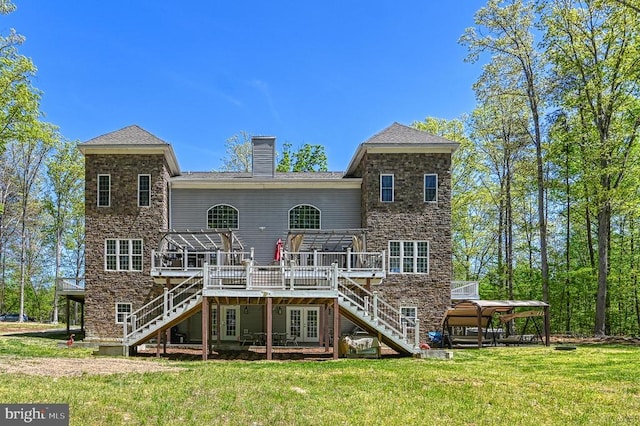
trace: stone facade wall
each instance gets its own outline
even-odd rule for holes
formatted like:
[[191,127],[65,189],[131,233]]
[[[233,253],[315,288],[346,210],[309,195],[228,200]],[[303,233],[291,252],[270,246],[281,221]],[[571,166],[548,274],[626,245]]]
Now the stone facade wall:
[[[168,228],[168,191],[169,171],[163,155],[90,155],[85,156],[85,198],[86,231],[85,276],[86,291],[85,295],[86,339],[91,340],[120,339],[122,335],[122,325],[115,322],[116,303],[131,303],[134,311],[162,292],[162,286],[156,285],[150,274],[151,251],[157,248],[162,235],[160,231]],[[143,272],[118,272],[105,270],[105,239],[143,239]],[[97,207],[97,178],[98,174],[109,174],[111,178],[111,201],[109,207]],[[138,207],[138,174],[151,174],[151,201],[149,207]]]
[[[422,334],[438,328],[445,310],[451,303],[452,256],[451,211],[451,154],[417,154],[366,154],[358,170],[362,177],[362,222],[367,231],[367,251],[388,251],[389,240],[420,240],[429,242],[429,274],[388,274],[383,283],[376,289],[382,298],[396,306],[417,306]],[[424,174],[438,173],[438,203],[424,203]],[[394,174],[394,202],[388,203],[380,201],[380,174]]]

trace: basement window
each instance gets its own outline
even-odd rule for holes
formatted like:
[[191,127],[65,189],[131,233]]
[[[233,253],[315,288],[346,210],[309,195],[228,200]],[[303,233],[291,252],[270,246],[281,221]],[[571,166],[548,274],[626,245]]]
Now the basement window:
[[411,327],[415,327],[415,321],[417,318],[417,307],[413,306],[401,306],[400,309],[401,318],[400,319],[401,324],[405,325],[409,328]]
[[126,318],[126,316],[130,315],[132,312],[132,304],[130,303],[116,303],[116,315],[115,319],[117,324],[123,324]]

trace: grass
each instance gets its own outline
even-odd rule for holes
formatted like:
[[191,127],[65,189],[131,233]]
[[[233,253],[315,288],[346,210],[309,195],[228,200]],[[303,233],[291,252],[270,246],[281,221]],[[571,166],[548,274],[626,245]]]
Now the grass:
[[[296,425],[379,425],[424,424],[469,425],[583,425],[640,424],[640,348],[629,346],[581,346],[575,351],[560,351],[543,347],[498,348],[455,351],[453,360],[402,359],[276,362],[260,361],[148,361],[183,367],[182,371],[53,378],[1,373],[0,403],[70,403],[71,425],[163,424]],[[92,362],[88,350],[58,348],[53,341],[41,338],[0,337],[0,355],[16,357],[63,356],[77,357],[79,362]]]

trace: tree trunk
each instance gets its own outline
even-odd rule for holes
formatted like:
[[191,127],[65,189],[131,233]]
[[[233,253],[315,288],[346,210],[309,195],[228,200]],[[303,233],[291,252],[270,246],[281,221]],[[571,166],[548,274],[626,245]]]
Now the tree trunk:
[[498,231],[497,266],[500,288],[501,286],[501,295],[506,295],[506,291],[504,279],[503,251],[503,243],[504,221],[504,202],[501,194],[499,205]]
[[571,258],[570,254],[571,244],[570,240],[571,236],[571,202],[569,158],[569,146],[566,145],[565,169],[566,211],[565,251],[565,316],[565,329],[568,334],[571,329],[571,281],[570,276],[571,266],[570,262]]
[[636,270],[635,238],[635,223],[632,216],[630,220],[630,261],[630,268],[632,272],[632,283],[634,298],[634,303],[636,322],[637,328],[635,332],[636,336],[640,331],[640,302],[638,292],[638,278]]
[[19,323],[24,321],[25,308],[24,308],[26,273],[25,267],[26,259],[26,244],[27,238],[26,234],[27,206],[28,205],[27,200],[28,200],[26,191],[24,191],[22,198],[21,231],[21,246],[20,269],[20,300]]
[[511,167],[509,159],[507,157],[506,166],[507,171],[505,176],[506,180],[505,187],[505,233],[506,239],[505,244],[507,276],[506,275],[507,284],[507,292],[509,300],[513,300],[514,296],[513,281],[513,233],[511,191],[511,172],[510,167]]
[[532,108],[535,136],[536,158],[537,177],[538,215],[539,225],[540,247],[541,272],[543,301],[548,303],[549,299],[549,272],[547,248],[547,228],[545,210],[545,190],[543,165],[542,146],[542,140],[537,107],[537,103],[532,103]]
[[597,336],[604,336],[606,333],[606,309],[607,299],[608,261],[608,254],[610,230],[611,208],[609,201],[604,201],[598,212],[598,281],[596,300],[596,312],[594,334]]

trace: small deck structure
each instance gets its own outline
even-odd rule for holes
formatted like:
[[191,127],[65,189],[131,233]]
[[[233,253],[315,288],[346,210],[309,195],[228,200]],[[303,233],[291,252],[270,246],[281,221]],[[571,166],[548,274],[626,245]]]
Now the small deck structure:
[[[524,301],[512,300],[467,300],[457,303],[445,313],[442,324],[443,334],[450,347],[454,344],[476,344],[479,349],[488,341],[486,337],[491,334],[490,343],[518,344],[524,342],[522,336],[498,336],[493,328],[494,321],[499,321],[505,325],[516,318],[525,318],[527,322],[533,318],[538,317],[543,317],[543,327],[537,330],[537,334],[547,347],[550,343],[550,331],[549,306],[546,302],[531,300]],[[453,334],[454,328],[473,328],[478,336],[458,336]]]
[[66,301],[65,308],[65,318],[67,333],[70,333],[70,311],[71,301],[79,304],[81,311],[80,315],[81,321],[81,331],[84,332],[84,313],[85,291],[85,282],[83,277],[69,278],[67,277],[57,278],[56,289],[57,296],[64,296]]

